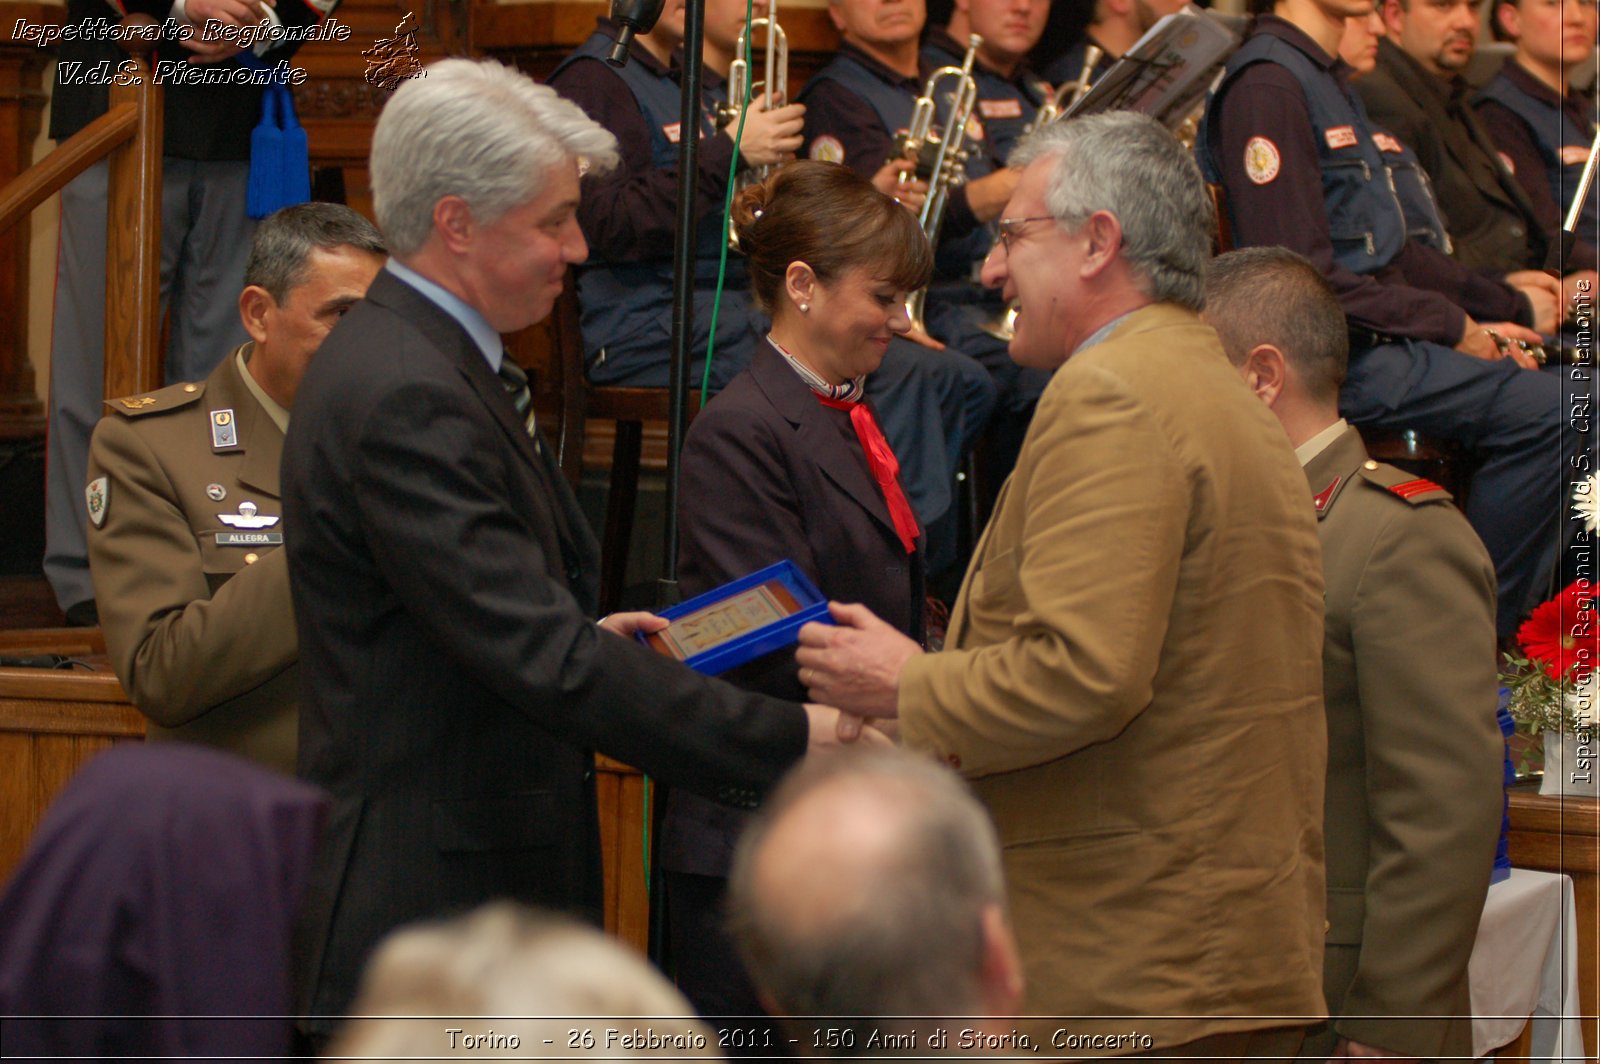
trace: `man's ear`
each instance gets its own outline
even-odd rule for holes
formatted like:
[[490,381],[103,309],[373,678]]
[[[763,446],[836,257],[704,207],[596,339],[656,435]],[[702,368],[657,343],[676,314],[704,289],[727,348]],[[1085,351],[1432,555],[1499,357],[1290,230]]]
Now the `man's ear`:
[[836,31],[843,35],[845,28],[843,18],[839,10],[839,0],[831,0],[827,8],[830,19]]
[[1522,33],[1520,22],[1520,12],[1514,3],[1502,2],[1496,4],[1492,16],[1497,22],[1499,27],[1507,37],[1514,41],[1520,40]]
[[[1406,15],[1406,10],[1400,0],[1383,0],[1382,15],[1388,37],[1397,42],[1397,37],[1405,25]],[[1411,0],[1412,3],[1420,0]]]
[[434,206],[432,217],[435,231],[439,234],[446,248],[455,253],[464,252],[470,244],[475,232],[476,224],[469,206],[460,196],[448,195],[440,198]]
[[257,344],[265,343],[267,334],[266,316],[277,306],[275,299],[262,287],[257,285],[247,285],[241,292],[239,298],[239,309],[242,322],[246,331]]
[[1001,905],[992,903],[984,907],[980,917],[983,949],[981,980],[986,1015],[1009,1016],[1017,1014],[1023,997],[1024,981],[1020,957],[1008,919]]
[[1114,260],[1115,254],[1123,245],[1123,236],[1120,221],[1108,211],[1095,211],[1084,223],[1078,235],[1088,240],[1088,247],[1083,261],[1082,276],[1088,278],[1098,276]]
[[1241,372],[1248,387],[1271,408],[1283,393],[1287,384],[1288,371],[1287,360],[1282,351],[1273,345],[1264,343],[1256,346],[1247,354]]

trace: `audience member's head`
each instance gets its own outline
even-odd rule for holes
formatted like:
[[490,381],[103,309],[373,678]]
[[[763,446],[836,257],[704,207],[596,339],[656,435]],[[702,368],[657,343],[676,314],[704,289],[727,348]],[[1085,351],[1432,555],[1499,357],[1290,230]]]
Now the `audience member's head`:
[[1369,73],[1376,67],[1379,43],[1386,33],[1383,16],[1376,8],[1363,14],[1346,17],[1337,55],[1352,69],[1352,77],[1359,77]]
[[601,172],[616,164],[616,139],[549,87],[497,62],[450,59],[429,66],[423,76],[406,81],[386,104],[374,130],[370,163],[375,212],[395,258],[472,306],[496,332],[512,333],[547,316],[562,288],[567,266],[584,260],[588,249],[576,220],[580,168]]
[[400,929],[381,944],[368,965],[346,1026],[330,1048],[330,1055],[390,1060],[424,1057],[663,1057],[720,1055],[715,1033],[694,1018],[690,1003],[641,957],[592,928],[502,901],[454,919]]
[[370,222],[346,206],[324,203],[309,203],[282,209],[262,221],[255,230],[239,303],[241,319],[254,344],[249,357],[251,373],[268,395],[285,408],[291,408],[305,369],[324,339],[348,308],[361,298],[383,263],[387,250],[380,233]]
[[1303,256],[1282,247],[1258,247],[1231,252],[1214,259],[1207,268],[1205,321],[1215,329],[1227,355],[1249,387],[1273,409],[1297,444],[1338,419],[1337,398],[1347,370],[1348,336],[1346,320],[1335,293],[1316,267]]
[[[291,1048],[291,935],[305,892],[326,802],[320,791],[222,752],[183,743],[122,744],[86,763],[50,806],[0,901],[0,1002],[6,1054],[43,1058],[282,1058]],[[16,1019],[26,1015],[72,1019]]]
[[913,755],[898,752],[854,755],[804,763],[783,782],[740,840],[728,888],[732,928],[757,989],[779,1015],[839,1018],[835,1026],[856,1030],[855,1046],[838,1046],[839,1052],[869,1052],[866,1033],[895,1027],[868,1017],[979,1017],[1010,1014],[1020,1000],[1022,978],[1006,911],[999,845],[988,815],[953,772]]
[[969,34],[978,34],[982,39],[978,55],[991,67],[1008,76],[1012,75],[1039,42],[1049,17],[1051,0],[954,0],[947,28],[957,45],[967,46]]
[[1491,29],[1497,40],[1516,42],[1517,61],[1539,76],[1565,85],[1567,72],[1588,61],[1596,46],[1597,14],[1595,0],[1501,0],[1494,8]]
[[1389,39],[1425,69],[1436,76],[1447,77],[1463,71],[1476,48],[1481,0],[1384,0],[1383,12]]

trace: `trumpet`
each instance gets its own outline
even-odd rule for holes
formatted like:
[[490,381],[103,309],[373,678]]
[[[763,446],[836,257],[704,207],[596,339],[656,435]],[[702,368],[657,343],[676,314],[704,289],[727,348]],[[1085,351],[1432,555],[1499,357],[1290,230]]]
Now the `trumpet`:
[[[750,64],[746,59],[753,31],[766,29],[766,39],[763,54],[763,78],[755,83],[766,109],[774,108],[775,101],[787,101],[788,44],[786,34],[777,21],[777,0],[769,0],[767,16],[753,19],[742,29],[737,40],[734,59],[730,66],[728,78],[728,103],[724,111],[725,122],[735,119],[752,87],[750,79]],[[776,167],[765,164],[739,176],[739,187],[764,181]]]
[[[1092,44],[1086,46],[1083,65],[1077,80],[1057,88],[1041,105],[1033,121],[1025,130],[1025,135],[1051,124],[1076,105],[1092,89],[1093,71],[1104,53],[1100,47]],[[987,335],[1009,343],[1015,336],[1015,325],[1018,314],[1018,304],[1013,300],[1000,316],[978,326]]]
[[[926,81],[922,94],[917,98],[908,130],[896,139],[900,154],[914,163],[919,174],[926,172],[930,187],[919,216],[919,224],[930,245],[936,247],[952,189],[964,183],[967,154],[963,147],[968,123],[977,100],[977,86],[971,70],[983,38],[973,33],[961,67],[947,66],[935,70]],[[927,288],[912,293],[905,306],[912,328],[926,333],[924,317]],[[940,89],[946,83],[951,84],[946,93],[949,104],[941,136],[934,140],[934,123]]]

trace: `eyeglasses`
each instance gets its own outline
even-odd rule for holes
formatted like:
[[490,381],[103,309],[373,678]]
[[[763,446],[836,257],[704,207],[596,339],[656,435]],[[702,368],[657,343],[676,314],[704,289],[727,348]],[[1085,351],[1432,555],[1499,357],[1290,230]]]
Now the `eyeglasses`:
[[1034,217],[1012,218],[1002,219],[997,222],[998,238],[1001,247],[1009,254],[1012,242],[1021,236],[1025,226],[1031,223],[1042,221],[1055,221],[1054,216],[1032,216]]

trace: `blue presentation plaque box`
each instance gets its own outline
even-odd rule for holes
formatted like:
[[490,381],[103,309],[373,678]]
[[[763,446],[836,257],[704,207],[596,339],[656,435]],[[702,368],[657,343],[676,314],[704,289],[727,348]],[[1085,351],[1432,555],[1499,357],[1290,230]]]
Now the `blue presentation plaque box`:
[[638,640],[706,675],[718,675],[797,641],[799,628],[811,621],[831,622],[826,599],[803,572],[787,559],[659,612],[660,616],[672,622],[665,630],[649,635],[637,634]]

